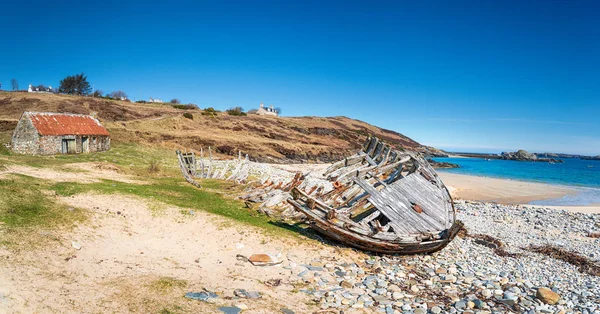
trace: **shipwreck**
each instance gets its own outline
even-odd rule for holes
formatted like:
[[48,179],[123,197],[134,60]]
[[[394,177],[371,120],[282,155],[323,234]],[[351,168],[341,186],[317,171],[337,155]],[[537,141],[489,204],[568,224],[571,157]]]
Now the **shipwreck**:
[[441,249],[453,239],[460,229],[461,224],[457,219],[451,195],[435,171],[421,155],[415,152],[396,149],[375,137],[368,137],[359,152],[331,165],[321,173],[307,173],[275,172],[268,170],[264,164],[253,163],[239,154],[238,159],[216,165],[210,152],[206,163],[202,151],[199,159],[191,152],[176,152],[183,175],[188,182],[200,187],[195,178],[213,178],[229,180],[241,183],[249,183],[248,193],[240,198],[248,202],[257,203],[263,208],[277,208],[290,216],[302,219],[318,232],[329,238],[361,250],[391,254],[409,254],[433,252]]

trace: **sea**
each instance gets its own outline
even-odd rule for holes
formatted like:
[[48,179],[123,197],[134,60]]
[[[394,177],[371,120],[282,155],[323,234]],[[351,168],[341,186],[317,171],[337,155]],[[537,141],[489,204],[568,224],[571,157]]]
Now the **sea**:
[[574,195],[569,195],[556,199],[543,200],[531,202],[531,204],[564,206],[575,205],[595,205],[600,204],[600,160],[585,160],[574,158],[564,158],[562,163],[516,161],[492,159],[448,157],[446,158],[433,158],[437,161],[457,164],[461,168],[447,169],[438,169],[437,171],[479,176],[535,182],[558,185],[575,188],[580,192]]

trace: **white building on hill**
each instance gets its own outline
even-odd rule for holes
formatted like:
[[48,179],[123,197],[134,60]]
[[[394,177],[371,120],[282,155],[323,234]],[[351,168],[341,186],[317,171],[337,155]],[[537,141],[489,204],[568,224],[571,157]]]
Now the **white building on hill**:
[[269,108],[265,107],[263,103],[261,103],[259,109],[254,113],[258,115],[263,115],[278,116],[278,113],[276,109],[275,109],[272,104]]
[[150,97],[149,100],[150,103],[163,103],[163,101],[159,99],[154,99]]
[[31,93],[52,93],[52,87],[50,86],[40,89],[39,87],[34,87],[30,84],[29,83],[28,92]]

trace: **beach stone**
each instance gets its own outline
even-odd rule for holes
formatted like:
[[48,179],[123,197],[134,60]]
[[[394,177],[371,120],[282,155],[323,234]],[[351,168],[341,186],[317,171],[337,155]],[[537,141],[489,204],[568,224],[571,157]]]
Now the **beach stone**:
[[240,308],[243,312],[243,310],[247,310],[248,308],[249,307],[245,304],[241,303],[240,304],[236,304],[233,306]]
[[345,280],[340,282],[340,286],[344,288],[349,289],[353,287],[353,284],[348,281]]
[[235,306],[228,306],[226,307],[220,307],[219,310],[224,313],[229,314],[237,314],[241,312],[241,309]]
[[442,309],[438,306],[434,306],[430,309],[431,313],[435,314],[438,314],[442,312]]
[[536,298],[547,304],[553,305],[557,303],[560,299],[560,295],[549,289],[544,287],[540,287],[542,288],[538,288],[536,294]]
[[474,305],[475,308],[477,309],[481,309],[485,307],[485,302],[481,301],[483,300],[476,299],[472,301]]
[[467,305],[466,302],[462,301],[461,301],[454,303],[454,308],[461,310],[461,309],[465,309]]
[[491,290],[486,289],[481,292],[483,297],[486,298],[488,298],[492,297],[493,293]]

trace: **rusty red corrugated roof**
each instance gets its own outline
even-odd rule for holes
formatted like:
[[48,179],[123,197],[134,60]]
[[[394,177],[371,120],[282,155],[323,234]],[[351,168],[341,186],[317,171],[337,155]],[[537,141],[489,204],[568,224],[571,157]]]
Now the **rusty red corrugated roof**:
[[28,115],[34,126],[40,135],[103,135],[108,136],[109,134],[107,130],[102,126],[98,120],[88,115],[69,114],[61,113],[49,113],[27,112],[24,115]]

